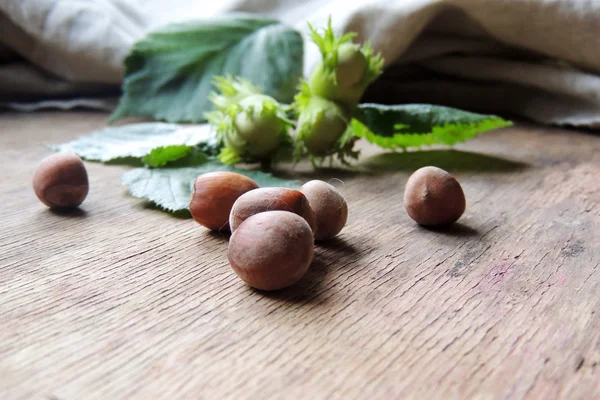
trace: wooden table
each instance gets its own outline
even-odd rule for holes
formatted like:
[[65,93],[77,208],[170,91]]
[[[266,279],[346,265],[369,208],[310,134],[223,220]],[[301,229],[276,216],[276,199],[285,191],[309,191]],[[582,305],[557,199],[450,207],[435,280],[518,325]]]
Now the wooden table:
[[[349,223],[337,241],[318,246],[309,276],[292,289],[274,294],[259,293],[245,286],[233,273],[226,260],[227,237],[209,232],[190,220],[171,217],[127,195],[119,176],[129,168],[87,163],[92,190],[79,213],[51,213],[34,196],[30,182],[36,163],[48,153],[43,144],[64,142],[104,125],[106,114],[68,112],[29,114],[0,114],[1,175],[0,292],[0,399],[258,399],[531,398],[600,399],[600,137],[590,133],[523,126],[493,132],[452,150],[377,155],[367,146],[363,166],[370,165],[372,174],[334,170],[315,173],[303,168],[291,173],[302,180],[340,178],[350,209]],[[403,187],[412,169],[431,163],[455,173],[467,194],[468,208],[460,223],[445,232],[420,228],[405,215],[402,200]]]

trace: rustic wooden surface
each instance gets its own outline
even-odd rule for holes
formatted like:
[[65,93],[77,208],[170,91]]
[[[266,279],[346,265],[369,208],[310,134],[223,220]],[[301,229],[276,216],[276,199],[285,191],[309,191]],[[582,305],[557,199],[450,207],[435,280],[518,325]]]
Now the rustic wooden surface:
[[[226,261],[227,237],[207,232],[190,220],[174,218],[129,197],[119,180],[126,167],[87,163],[92,190],[80,213],[62,214],[49,211],[34,197],[30,182],[36,162],[49,153],[42,144],[63,142],[102,126],[107,118],[101,113],[0,114],[1,173],[0,178],[0,399],[145,399],[296,398],[309,399],[478,398],[600,399],[600,137],[589,133],[521,126],[487,134],[453,151],[439,150],[426,153],[373,155],[366,162],[376,173],[371,175],[328,170],[316,175],[301,169],[294,173],[301,178],[341,178],[350,209],[349,223],[338,240],[318,248],[310,273],[299,285],[283,293],[265,294],[247,288],[232,272]],[[402,194],[405,181],[414,168],[432,163],[455,173],[463,185],[468,199],[468,210],[453,230],[429,231],[411,223],[403,209]]]

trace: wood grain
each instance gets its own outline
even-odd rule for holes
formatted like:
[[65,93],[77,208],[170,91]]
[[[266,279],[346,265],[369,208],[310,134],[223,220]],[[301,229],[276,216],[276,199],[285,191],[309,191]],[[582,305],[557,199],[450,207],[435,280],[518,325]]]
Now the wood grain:
[[[254,291],[237,279],[226,261],[227,237],[210,233],[191,220],[170,217],[127,195],[119,180],[126,167],[86,163],[90,176],[90,194],[78,213],[49,212],[34,196],[30,182],[36,163],[49,152],[42,145],[69,140],[103,125],[107,115],[81,112],[26,114],[0,113],[0,146],[2,150],[0,182],[0,399],[217,399],[224,398],[325,399],[464,398],[487,399],[600,399],[600,137],[588,133],[523,126],[493,132],[454,149],[382,155],[366,146],[364,164],[372,174],[327,169],[314,174],[307,167],[280,173],[306,180],[339,178],[350,209],[349,223],[337,240],[317,247],[314,262],[307,277],[292,289],[271,295]],[[403,187],[411,171],[429,163],[451,171],[461,181],[469,203],[464,217],[450,231],[421,229],[407,217],[402,204]]]

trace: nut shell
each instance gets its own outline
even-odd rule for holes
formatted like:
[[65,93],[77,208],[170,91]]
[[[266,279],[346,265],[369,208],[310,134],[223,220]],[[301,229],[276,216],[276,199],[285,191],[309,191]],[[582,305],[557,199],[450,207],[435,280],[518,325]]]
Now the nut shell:
[[33,177],[33,188],[36,195],[42,203],[51,208],[75,208],[82,204],[89,192],[89,184],[87,171],[81,158],[72,153],[56,153],[42,160],[35,170]]
[[229,216],[233,205],[238,198],[244,194],[259,187],[255,181],[243,175],[236,173],[224,171],[205,173],[197,177],[194,183],[193,191],[189,207],[192,215],[195,221],[209,229],[214,230],[229,230]]
[[314,250],[312,230],[305,219],[293,213],[282,211],[269,211],[253,215],[240,224],[230,238],[228,249],[228,259],[233,270],[246,284],[257,289],[270,291],[284,288],[292,285],[300,280],[307,271],[312,261]]
[[405,188],[404,197],[405,208],[409,216],[419,224],[427,226],[438,226],[451,224],[459,219],[465,211],[466,205],[466,201],[464,193],[460,184],[452,175],[440,168],[430,166],[421,168],[412,174],[408,180]]
[[336,236],[343,228],[347,222],[348,212],[348,207],[344,198],[335,187],[321,180],[314,180],[306,183],[299,189],[306,197],[316,216],[316,221],[315,240],[321,241],[330,239]]
[[302,192],[293,189],[278,187],[270,187],[268,188],[260,188],[244,194],[237,199],[232,207],[229,222],[232,232],[235,231],[240,224],[251,216],[262,212],[278,210],[292,212],[304,218],[314,232],[316,225],[316,217],[307,199]]

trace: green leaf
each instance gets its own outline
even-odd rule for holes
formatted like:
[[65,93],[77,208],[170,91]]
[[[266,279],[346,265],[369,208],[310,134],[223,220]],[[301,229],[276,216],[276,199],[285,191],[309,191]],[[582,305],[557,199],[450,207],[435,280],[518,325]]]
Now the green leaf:
[[370,142],[385,148],[404,148],[438,144],[452,145],[472,138],[480,134],[494,129],[511,126],[511,122],[494,115],[485,115],[442,106],[422,104],[394,105],[390,106],[375,104],[362,104],[356,112],[352,121],[351,126],[356,136],[363,137]]
[[[196,146],[191,148],[191,151],[183,157],[176,160],[169,161],[166,167],[175,168],[180,167],[188,167],[195,166],[203,164],[207,162],[212,158],[216,157],[216,153],[210,154],[206,152],[202,146]],[[152,165],[147,164],[147,166],[152,167]],[[165,167],[164,165],[160,167]]]
[[142,161],[147,165],[151,167],[160,167],[164,166],[170,162],[178,160],[185,157],[193,151],[194,147],[185,145],[173,145],[169,146],[163,146],[155,148],[149,153],[143,157]]
[[297,82],[303,71],[303,40],[301,34],[275,20],[254,16],[224,16],[207,20],[170,25],[152,33],[135,45],[125,61],[126,76],[124,82],[124,94],[117,109],[111,117],[112,121],[128,116],[143,116],[173,122],[199,122],[205,120],[204,113],[213,109],[209,96],[213,88],[213,78],[218,75],[241,76],[257,86],[265,93],[284,103],[292,102]]
[[[133,158],[138,159],[147,156],[148,163],[156,166],[165,164],[170,161],[183,157],[191,151],[178,157],[177,150],[172,146],[178,146],[180,152],[191,146],[199,146],[204,152],[216,151],[220,148],[219,141],[209,125],[185,126],[161,123],[141,123],[105,128],[70,142],[50,147],[54,150],[64,152],[74,152],[85,160],[116,163]],[[163,150],[154,150],[159,148]]]
[[193,167],[165,168],[152,169],[148,168],[138,168],[125,173],[122,178],[122,184],[130,187],[129,191],[134,197],[147,199],[161,208],[171,212],[176,212],[188,209],[194,181],[201,174],[217,171],[230,171],[240,173],[253,179],[262,187],[284,187],[297,188],[301,185],[295,181],[279,179],[268,173],[254,170],[250,171],[240,169],[214,161]]

